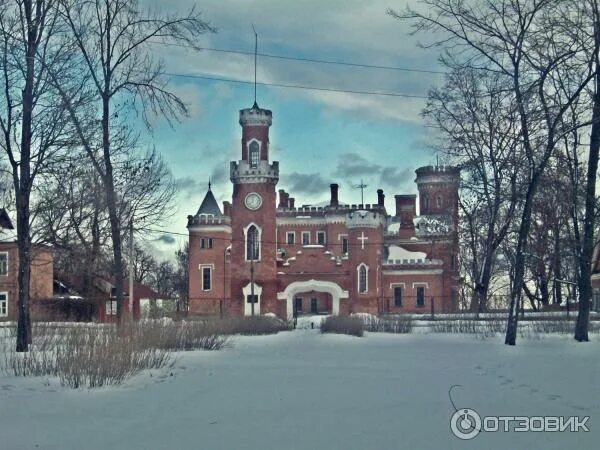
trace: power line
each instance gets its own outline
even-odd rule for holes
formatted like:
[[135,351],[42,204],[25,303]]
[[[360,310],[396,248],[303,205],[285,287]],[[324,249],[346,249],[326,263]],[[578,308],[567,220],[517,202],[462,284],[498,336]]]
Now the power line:
[[[275,83],[263,82],[256,82],[257,86],[258,85],[282,88],[287,88],[319,91],[345,93],[364,95],[371,95],[410,98],[426,99],[426,96],[408,94],[391,92],[379,91],[347,90],[343,89],[319,87],[294,84]],[[225,82],[249,85],[254,85],[255,82],[242,80],[231,79],[207,75],[177,73],[171,72],[165,72],[161,74],[172,77],[178,77],[200,79],[212,81]]]
[[[141,227],[134,230],[139,231],[145,231],[151,233],[159,233],[185,237],[189,237],[189,233],[184,233],[152,228]],[[349,248],[356,247],[379,246],[384,245],[384,242],[379,242],[375,243],[371,242],[359,243],[354,243],[348,242],[347,244]],[[216,241],[225,241],[230,243],[239,242],[246,243],[246,239],[238,239],[222,237],[206,236]],[[288,244],[284,241],[280,242],[275,241],[261,240],[261,244],[270,244],[288,246],[304,245],[300,242],[293,244]],[[341,241],[338,243],[333,243],[327,242],[322,246],[325,247],[336,245],[341,247],[342,245]]]
[[[264,53],[257,53],[258,56],[275,59],[331,65],[336,65],[374,69],[399,71],[420,73],[433,74],[445,74],[448,72],[440,71],[396,66],[378,65],[362,63],[357,63],[346,61],[339,61],[311,58],[295,57]],[[160,45],[169,46],[198,50],[202,50],[223,53],[246,55],[254,56],[254,52],[210,47],[195,47],[187,45],[172,43],[152,41],[151,43]]]

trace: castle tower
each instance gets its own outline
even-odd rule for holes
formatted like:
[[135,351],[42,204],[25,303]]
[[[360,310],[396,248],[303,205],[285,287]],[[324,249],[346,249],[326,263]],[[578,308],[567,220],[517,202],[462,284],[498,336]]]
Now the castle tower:
[[439,259],[443,261],[444,271],[442,278],[442,295],[438,302],[443,312],[451,312],[457,310],[457,304],[459,284],[458,261],[458,225],[459,221],[458,208],[458,192],[460,177],[460,168],[451,166],[426,166],[416,170],[416,181],[419,193],[420,216],[417,220],[417,236],[431,241],[431,247],[427,257],[434,259]]
[[348,214],[346,221],[348,228],[350,275],[352,282],[348,289],[350,294],[349,312],[353,312],[359,304],[361,311],[375,314],[379,313],[379,299],[381,295],[381,263],[383,243],[383,229],[385,225],[385,215],[377,211],[356,210]]
[[231,240],[231,233],[230,218],[221,212],[209,184],[208,190],[195,216],[188,216],[189,248],[189,260],[188,264],[189,276],[189,313],[196,314],[213,313],[217,311],[223,312],[228,309],[229,297],[229,265],[227,261],[227,255]]
[[272,111],[260,108],[255,102],[252,108],[240,110],[239,122],[242,127],[241,158],[238,162],[230,162],[230,179],[233,184],[233,194],[231,212],[232,242],[231,255],[231,291],[232,313],[236,314],[251,315],[253,302],[255,315],[269,312],[280,313],[281,303],[276,300],[277,289],[276,268],[276,195],[275,187],[279,177],[278,162],[269,163],[269,129],[272,123]]
[[460,176],[460,169],[452,166],[427,166],[416,169],[416,181],[419,193],[420,216],[446,216],[450,219],[450,223],[452,231],[456,232],[458,224],[458,191]]

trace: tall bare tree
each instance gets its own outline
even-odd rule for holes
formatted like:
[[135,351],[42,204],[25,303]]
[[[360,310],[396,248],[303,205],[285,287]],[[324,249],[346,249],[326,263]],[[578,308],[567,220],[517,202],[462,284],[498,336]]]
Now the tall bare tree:
[[[578,101],[594,75],[593,67],[582,57],[586,18],[581,10],[573,7],[573,0],[422,0],[423,11],[408,9],[402,13],[389,11],[392,16],[412,22],[414,32],[432,32],[432,36],[441,36],[431,45],[444,45],[445,52],[441,59],[443,63],[452,68],[467,67],[485,72],[494,72],[506,78],[516,108],[522,145],[527,165],[523,168],[527,178],[516,244],[510,303],[505,343],[514,346],[516,342],[519,309],[522,301],[527,249],[533,204],[540,180],[557,145],[570,130],[583,124],[574,124],[564,119],[571,105]],[[565,29],[560,22],[569,17],[569,29]],[[570,82],[560,84],[561,89],[557,90],[558,81],[566,79]]]
[[46,165],[65,144],[64,135],[66,131],[64,112],[49,81],[48,67],[59,73],[59,62],[63,55],[63,39],[58,25],[56,0],[0,0],[0,128],[1,134],[0,147],[7,159],[15,199],[19,263],[18,268],[18,317],[16,350],[20,352],[27,351],[31,336],[29,313],[30,265],[32,259],[31,218],[31,195],[36,178],[45,170]]
[[461,258],[467,265],[467,278],[472,289],[471,311],[479,313],[486,309],[489,286],[492,278],[496,252],[508,232],[518,206],[519,197],[518,174],[520,167],[520,141],[517,116],[501,76],[494,73],[481,73],[468,68],[460,68],[449,73],[444,84],[441,88],[431,90],[423,114],[439,132],[439,142],[435,147],[453,164],[460,166],[462,175],[460,200],[459,204],[463,218],[460,235],[462,245]]
[[[74,40],[80,63],[72,69],[74,83],[68,86],[56,77],[55,82],[83,147],[93,166],[100,175],[105,191],[111,234],[114,265],[114,275],[116,286],[123,286],[124,272],[122,241],[126,227],[119,214],[119,199],[115,182],[114,141],[126,141],[125,137],[131,134],[131,126],[138,114],[149,128],[155,116],[161,116],[172,122],[187,113],[187,107],[181,99],[168,89],[161,62],[153,58],[151,44],[157,42],[168,42],[198,48],[198,36],[214,29],[193,9],[182,15],[147,13],[143,11],[136,0],[91,0],[84,3],[72,0],[60,0],[62,18],[67,25]],[[89,116],[89,108],[82,107],[91,103],[101,113],[95,129],[87,129],[84,117]],[[117,316],[120,322],[123,316],[123,289],[116,289]],[[97,145],[96,136],[101,136],[101,145]]]

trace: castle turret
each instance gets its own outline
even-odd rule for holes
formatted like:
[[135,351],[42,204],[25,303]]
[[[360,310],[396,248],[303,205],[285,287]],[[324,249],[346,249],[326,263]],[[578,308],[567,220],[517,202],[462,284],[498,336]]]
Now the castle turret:
[[420,216],[435,216],[439,218],[445,217],[449,219],[449,231],[457,232],[458,220],[458,191],[460,176],[460,168],[452,166],[425,166],[416,170],[416,181],[419,193],[419,210]]
[[189,260],[188,264],[189,276],[189,311],[194,314],[199,314],[217,311],[223,311],[227,306],[229,298],[229,288],[226,282],[228,277],[229,269],[225,256],[231,241],[231,225],[230,218],[222,213],[212,192],[210,182],[209,188],[196,214],[188,216],[189,248]]
[[381,251],[383,244],[383,231],[386,221],[385,215],[378,211],[356,210],[347,215],[346,222],[348,228],[350,275],[352,282],[349,290],[350,294],[349,312],[358,311],[358,304],[361,311],[378,314],[378,301],[381,290]]

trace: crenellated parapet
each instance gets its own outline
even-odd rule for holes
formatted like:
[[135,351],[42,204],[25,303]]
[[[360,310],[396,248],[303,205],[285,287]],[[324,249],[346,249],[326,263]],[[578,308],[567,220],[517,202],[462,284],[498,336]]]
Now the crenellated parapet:
[[279,177],[279,162],[274,160],[271,164],[267,161],[262,160],[254,167],[249,164],[248,161],[242,160],[237,162],[233,161],[230,162],[230,180],[234,183],[260,183],[264,182],[273,184],[277,184]]
[[348,229],[359,228],[377,228],[384,227],[386,223],[386,217],[381,213],[377,211],[360,210],[356,210],[348,214],[346,221]]

